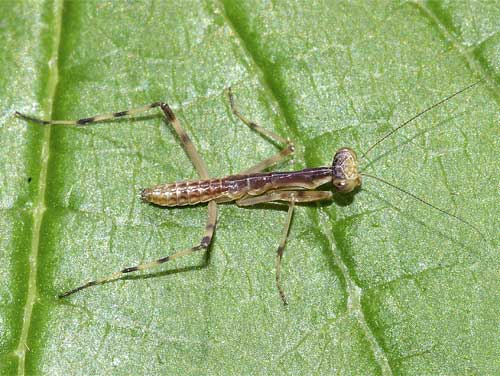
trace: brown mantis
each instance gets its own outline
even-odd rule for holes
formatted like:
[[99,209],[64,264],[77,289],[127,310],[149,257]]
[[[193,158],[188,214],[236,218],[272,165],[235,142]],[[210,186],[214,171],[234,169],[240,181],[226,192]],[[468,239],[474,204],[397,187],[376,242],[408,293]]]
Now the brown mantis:
[[[210,246],[217,222],[217,203],[234,202],[239,206],[248,206],[271,202],[284,202],[288,204],[288,210],[276,257],[276,284],[282,301],[286,306],[287,300],[280,281],[281,262],[289,231],[295,204],[331,200],[333,195],[333,190],[317,190],[330,183],[334,190],[343,193],[350,192],[361,186],[363,176],[376,179],[449,216],[465,224],[481,234],[477,228],[465,220],[433,205],[422,199],[380,178],[358,171],[358,161],[355,151],[346,147],[340,148],[335,154],[331,166],[304,169],[299,171],[281,172],[262,172],[295,152],[293,142],[265,129],[242,115],[236,107],[230,87],[228,93],[231,110],[242,122],[259,134],[284,146],[279,153],[238,174],[214,179],[210,178],[205,163],[198,153],[193,143],[167,103],[156,102],[139,108],[76,120],[42,120],[16,112],[16,116],[25,120],[45,125],[64,125],[83,126],[93,123],[142,113],[159,107],[174,129],[199,175],[201,180],[184,181],[153,186],[142,190],[141,195],[143,200],[157,205],[169,207],[191,205],[208,202],[208,217],[202,239],[197,245],[147,263],[125,268],[106,277],[91,281],[59,295],[61,299],[86,288],[118,279],[128,273],[154,268],[168,261],[206,249]],[[375,143],[363,154],[363,158],[374,148],[393,134],[430,110],[479,84],[483,80],[479,80],[430,106],[395,128]]]

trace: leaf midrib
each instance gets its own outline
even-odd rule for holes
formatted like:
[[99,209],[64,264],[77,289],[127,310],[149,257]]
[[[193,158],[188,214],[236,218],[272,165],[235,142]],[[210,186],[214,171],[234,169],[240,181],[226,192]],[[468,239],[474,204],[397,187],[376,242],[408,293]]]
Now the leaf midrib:
[[[33,227],[31,243],[31,250],[29,254],[29,266],[28,289],[24,309],[21,334],[16,348],[15,353],[18,358],[18,375],[26,375],[26,351],[29,350],[28,342],[28,338],[32,320],[33,307],[37,299],[37,277],[41,227],[46,209],[46,204],[45,200],[48,177],[48,167],[50,156],[50,146],[52,130],[51,127],[44,127],[42,139],[41,143],[42,145],[39,159],[40,163],[40,170],[37,194],[33,203]],[[52,18],[55,32],[53,33],[50,59],[48,63],[48,77],[46,90],[41,90],[42,93],[47,93],[47,97],[44,101],[43,112],[50,119],[53,111],[53,105],[59,79],[58,59],[61,40],[62,21],[63,13],[63,0],[57,0],[53,3],[52,10]]]

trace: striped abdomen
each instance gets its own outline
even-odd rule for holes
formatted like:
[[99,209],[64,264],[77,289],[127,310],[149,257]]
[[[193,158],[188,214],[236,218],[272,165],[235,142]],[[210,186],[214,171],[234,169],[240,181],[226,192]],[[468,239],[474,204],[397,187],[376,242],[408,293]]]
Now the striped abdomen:
[[331,181],[332,171],[330,167],[321,167],[323,168],[307,169],[301,171],[261,173],[244,175],[233,175],[218,179],[187,181],[158,185],[142,190],[141,195],[143,200],[162,206],[176,206],[193,205],[214,200],[218,202],[235,201],[247,195],[260,195],[267,191],[277,189],[312,189]]

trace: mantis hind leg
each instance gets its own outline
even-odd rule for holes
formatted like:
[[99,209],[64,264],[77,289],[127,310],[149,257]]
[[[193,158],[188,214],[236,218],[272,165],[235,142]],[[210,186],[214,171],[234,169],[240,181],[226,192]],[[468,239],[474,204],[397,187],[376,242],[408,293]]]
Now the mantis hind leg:
[[[146,111],[154,107],[160,107],[164,114],[175,130],[195,168],[202,179],[208,179],[209,177],[206,165],[200,156],[191,140],[180,124],[173,112],[167,104],[158,102],[158,104],[149,105],[135,110],[131,110],[113,114],[96,116],[92,118],[82,119],[75,121],[46,121],[29,117],[18,113],[17,115],[27,120],[45,124],[75,125],[84,124],[137,113]],[[106,283],[120,278],[128,273],[150,269],[158,266],[168,261],[191,254],[198,251],[207,249],[211,243],[216,226],[217,216],[217,203],[212,201],[208,205],[208,216],[203,237],[198,244],[188,249],[180,251],[168,256],[163,257],[153,261],[125,268],[106,277],[91,281],[73,289],[60,294],[58,298],[63,298],[90,287]]]
[[[207,249],[210,245],[215,227],[215,219],[210,216],[211,212],[209,210],[209,220],[205,228],[205,233],[200,243],[188,249],[183,250],[168,256],[160,258],[154,261],[137,265],[135,266],[125,268],[108,276],[88,282],[80,286],[65,292],[58,295],[59,298],[64,298],[75,293],[87,288],[113,281],[119,279],[128,273],[150,269],[177,258],[191,254],[195,252]],[[214,207],[217,204],[213,203]]]
[[78,126],[89,125],[89,124],[118,118],[127,116],[131,116],[146,112],[154,108],[161,106],[162,102],[156,102],[149,104],[142,107],[106,114],[96,115],[89,117],[76,120],[45,120],[23,114],[17,111],[16,111],[14,115],[27,121],[28,121],[44,125],[69,125]]

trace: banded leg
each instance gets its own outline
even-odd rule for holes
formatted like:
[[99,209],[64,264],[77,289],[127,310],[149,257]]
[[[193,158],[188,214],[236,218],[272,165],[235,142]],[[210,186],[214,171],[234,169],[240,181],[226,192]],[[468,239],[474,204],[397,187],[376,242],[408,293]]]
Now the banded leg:
[[[154,261],[125,268],[106,277],[92,281],[73,289],[58,295],[59,298],[64,298],[89,287],[95,286],[116,280],[128,273],[150,269],[177,258],[191,254],[198,251],[207,249],[210,244],[215,227],[211,226],[207,223],[204,236],[199,244],[191,248],[183,250],[168,256],[160,258]],[[215,221],[215,218],[211,218],[209,213],[209,223],[211,219]]]
[[92,123],[109,120],[126,116],[130,116],[139,114],[160,106],[163,104],[160,102],[155,102],[148,105],[141,107],[133,109],[106,114],[98,115],[86,118],[75,120],[44,120],[26,115],[16,111],[15,116],[19,117],[25,120],[44,125],[86,125]]
[[333,194],[329,191],[272,191],[260,196],[248,196],[236,201],[236,204],[240,206],[248,206],[266,202],[283,201],[289,202],[289,206],[286,220],[279,246],[277,250],[276,261],[276,282],[277,288],[284,305],[288,304],[287,298],[281,285],[281,264],[282,258],[286,244],[293,214],[294,207],[296,202],[312,202],[332,199]]
[[[59,295],[59,298],[64,298],[86,288],[105,283],[118,279],[128,273],[154,268],[168,261],[191,254],[198,251],[207,249],[211,242],[216,225],[217,215],[217,208],[215,202],[209,202],[208,207],[208,218],[205,227],[205,231],[200,243],[188,249],[183,250],[168,256],[160,258],[154,261],[125,268],[106,277],[92,281],[73,289]],[[206,165],[198,153],[194,145],[188,135],[183,129],[168,104],[160,103],[159,105],[168,120],[172,125],[183,145],[195,168],[202,179],[208,179],[209,177]]]
[[[181,126],[168,104],[160,102],[155,102],[151,104],[138,108],[102,115],[97,115],[92,117],[75,120],[44,120],[29,116],[16,111],[15,115],[25,120],[44,125],[86,125],[95,122],[109,120],[125,116],[134,115],[145,112],[157,107],[160,107],[164,114],[175,130],[195,168],[202,179],[209,179],[208,170],[204,162],[201,158],[191,140]],[[106,277],[89,282],[76,288],[60,294],[59,298],[66,297],[86,288],[101,284],[121,278],[124,274],[153,268],[173,259],[184,256],[209,247],[215,230],[217,217],[217,209],[215,201],[208,204],[208,218],[205,227],[205,231],[200,243],[191,248],[175,253],[169,256],[163,257],[154,261],[123,269]]]
[[[182,143],[187,154],[194,166],[196,170],[202,179],[210,179],[207,166],[197,151],[196,148],[190,138],[181,126],[180,123],[171,109],[166,103],[161,103],[160,106],[165,115],[171,124]],[[215,201],[208,202],[208,216],[203,237],[199,245],[202,249],[206,249],[210,246],[216,226],[217,220],[217,205]]]
[[286,139],[260,126],[256,123],[243,116],[236,107],[231,87],[229,87],[228,92],[229,100],[232,112],[245,124],[250,128],[267,138],[274,140],[280,144],[287,144],[280,152],[250,168],[240,172],[240,174],[247,174],[259,172],[279,162],[288,156],[293,154],[295,150],[294,143],[290,139]]

